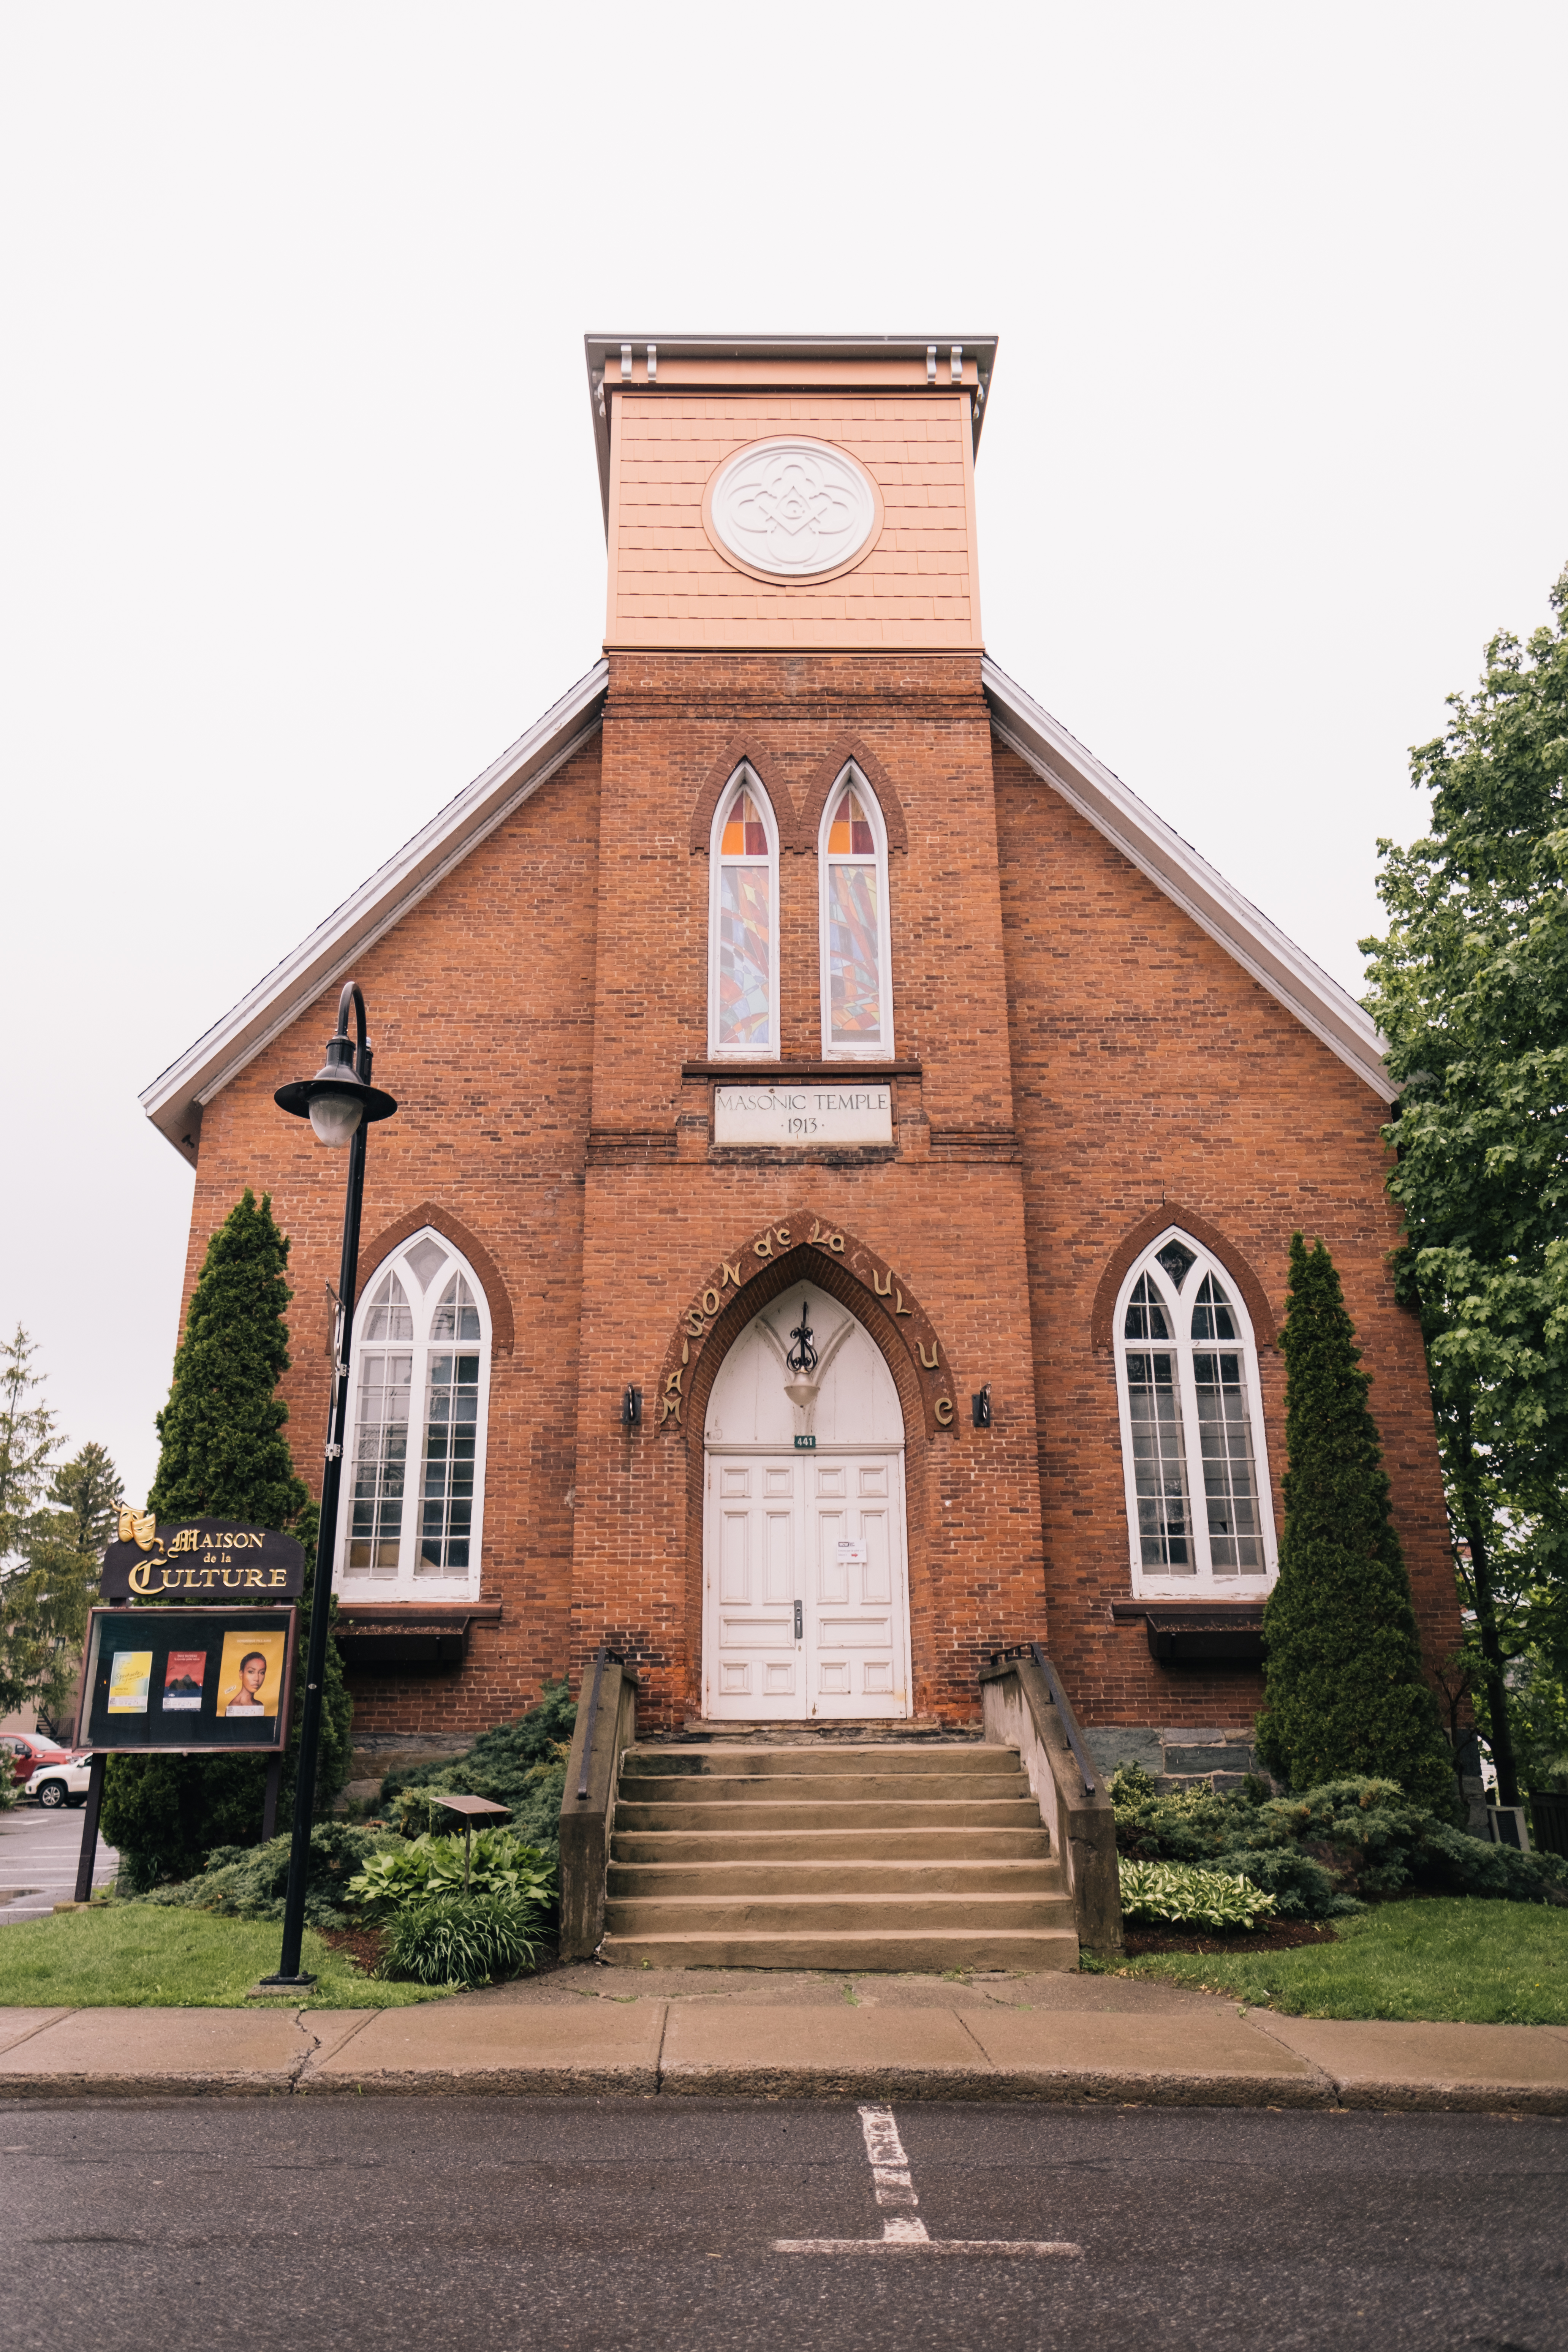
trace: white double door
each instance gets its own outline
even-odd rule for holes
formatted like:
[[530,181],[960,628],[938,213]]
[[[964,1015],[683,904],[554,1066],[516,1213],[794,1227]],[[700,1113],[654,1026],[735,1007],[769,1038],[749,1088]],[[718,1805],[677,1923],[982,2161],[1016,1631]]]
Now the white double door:
[[704,1595],[704,1716],[714,1720],[904,1717],[910,1709],[908,1580],[901,1447],[868,1451],[799,1452],[710,1450],[707,1455]]

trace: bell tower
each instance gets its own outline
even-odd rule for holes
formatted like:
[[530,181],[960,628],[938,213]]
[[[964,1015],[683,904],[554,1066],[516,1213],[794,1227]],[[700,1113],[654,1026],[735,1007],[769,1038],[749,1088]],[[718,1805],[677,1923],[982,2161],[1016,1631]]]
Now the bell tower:
[[658,339],[588,336],[586,347],[609,549],[605,651],[979,653],[982,647],[973,470],[996,341],[886,338]]

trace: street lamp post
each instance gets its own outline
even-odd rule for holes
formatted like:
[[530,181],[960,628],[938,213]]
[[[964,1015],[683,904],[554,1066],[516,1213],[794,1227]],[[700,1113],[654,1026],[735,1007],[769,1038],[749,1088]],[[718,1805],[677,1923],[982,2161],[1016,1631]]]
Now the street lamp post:
[[[369,1085],[372,1068],[363,996],[352,980],[342,991],[335,1034],[328,1045],[326,1063],[315,1077],[279,1087],[273,1098],[285,1112],[309,1118],[318,1140],[330,1149],[350,1148],[333,1359],[332,1390],[325,1455],[281,1956],[278,1972],[261,1982],[281,1990],[306,1990],[315,1979],[300,1971],[342,1475],[350,1392],[350,1361],[364,1175],[366,1128],[397,1111],[395,1099]],[[350,1042],[348,1023],[351,1005],[355,1016],[355,1039]]]

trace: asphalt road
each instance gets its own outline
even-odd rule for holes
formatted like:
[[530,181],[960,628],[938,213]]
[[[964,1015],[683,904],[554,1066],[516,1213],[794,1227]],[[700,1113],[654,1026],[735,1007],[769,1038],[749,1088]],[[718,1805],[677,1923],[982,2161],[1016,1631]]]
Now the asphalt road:
[[[83,1827],[83,1812],[79,1804],[48,1811],[31,1801],[23,1801],[0,1813],[0,1924],[49,1915],[55,1903],[73,1898]],[[115,1874],[119,1857],[99,1838],[93,1884],[100,1886]]]
[[[1071,2242],[1080,2253],[1049,2256],[858,2251],[918,2214],[894,2188],[879,2210],[865,2126],[855,2106],[734,2101],[303,2100],[5,2105],[0,2112],[8,2210],[0,2242],[0,2309],[9,2352],[181,2352],[280,2344],[305,2352],[416,2352],[456,2345],[599,2352],[819,2352],[861,2347],[1084,2352],[1289,2352],[1289,2347],[1550,2352],[1568,2345],[1568,2125],[1544,2119],[906,2104],[891,2112],[929,2240]],[[774,2252],[778,2239],[851,2241],[846,2252]]]

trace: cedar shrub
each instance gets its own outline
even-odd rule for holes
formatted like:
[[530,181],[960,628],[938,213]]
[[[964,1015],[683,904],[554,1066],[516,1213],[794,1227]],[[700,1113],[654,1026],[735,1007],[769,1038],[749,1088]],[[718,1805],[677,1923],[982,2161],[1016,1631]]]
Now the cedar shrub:
[[[273,1219],[270,1198],[247,1190],[210,1243],[176,1356],[169,1403],[156,1417],[162,1452],[147,1506],[164,1522],[217,1516],[294,1534],[306,1547],[307,1568],[298,1630],[297,1669],[309,1641],[319,1510],[295,1472],[285,1428],[289,1409],[276,1389],[289,1362],[285,1312],[292,1295],[286,1278],[289,1242]],[[213,1848],[253,1845],[262,1834],[266,1759],[242,1754],[210,1756],[117,1756],[108,1759],[103,1802],[102,1834],[121,1853],[124,1874],[137,1889],[195,1874]],[[348,1775],[353,1710],[335,1643],[328,1645],[315,1810],[325,1814]],[[297,1671],[279,1809],[279,1822],[290,1819],[303,1705],[303,1675]]]
[[1258,1749],[1268,1768],[1297,1790],[1355,1776],[1390,1780],[1445,1820],[1457,1819],[1456,1776],[1433,1695],[1423,1677],[1418,1634],[1377,1431],[1366,1399],[1372,1378],[1363,1371],[1334,1262],[1320,1238],[1310,1252],[1300,1232],[1291,1237],[1287,1319],[1280,1339],[1287,1364],[1287,1473],[1279,1578],[1264,1612],[1266,1706],[1258,1721]]

